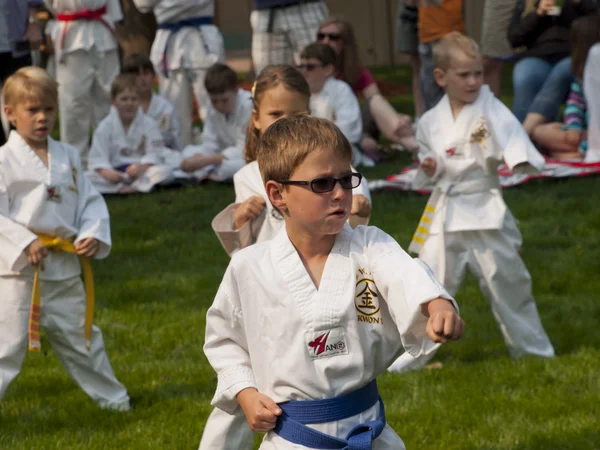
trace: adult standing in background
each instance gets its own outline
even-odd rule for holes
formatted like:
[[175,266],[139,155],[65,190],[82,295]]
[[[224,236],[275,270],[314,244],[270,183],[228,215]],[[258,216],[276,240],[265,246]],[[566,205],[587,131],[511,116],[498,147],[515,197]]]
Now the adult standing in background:
[[484,69],[484,80],[497,98],[501,93],[501,80],[504,62],[508,60],[514,55],[514,51],[509,42],[507,36],[508,28],[510,24],[516,0],[485,0],[483,15],[481,47],[483,57]]
[[96,126],[110,111],[110,85],[120,69],[118,50],[118,45],[114,33],[115,23],[123,19],[119,0],[45,0],[48,8],[56,18],[56,25],[51,28],[50,36],[56,57],[56,79],[58,83],[60,123],[60,139],[78,149],[84,168],[87,161],[90,139],[91,128]]
[[512,110],[514,114],[522,123],[527,133],[531,135],[534,128],[555,119],[559,108],[566,98],[573,78],[570,56],[570,27],[573,20],[597,10],[597,0],[563,0],[564,5],[557,9],[557,0],[517,0],[508,33],[509,41],[514,48],[525,47],[524,51],[519,53],[520,60],[513,69],[513,78],[514,100]]
[[314,42],[319,26],[328,15],[328,9],[322,0],[254,0],[254,9],[251,14],[250,19],[252,30],[252,58],[255,71],[257,75],[268,65],[275,64],[293,64],[298,61],[300,53],[306,46]]
[[223,38],[220,31],[213,23],[215,4],[215,0],[133,0],[137,8],[143,13],[153,11],[156,17],[158,29],[152,47],[150,57],[158,77],[160,93],[170,100],[179,117],[182,140],[184,146],[192,143],[193,100],[195,96],[201,119],[204,120],[210,99],[203,82],[207,71],[212,65],[225,60]]
[[[43,0],[0,0],[0,90],[6,79],[20,68],[31,65],[31,51],[39,48],[42,42],[42,29],[35,16],[43,5]],[[9,127],[2,111],[2,121],[7,127],[0,126],[0,145],[4,145],[7,137],[5,133]]]

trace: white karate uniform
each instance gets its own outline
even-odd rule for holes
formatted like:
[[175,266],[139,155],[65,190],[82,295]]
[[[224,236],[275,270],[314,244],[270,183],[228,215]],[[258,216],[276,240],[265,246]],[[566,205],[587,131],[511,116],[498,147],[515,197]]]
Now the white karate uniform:
[[353,153],[352,163],[356,168],[361,166],[372,167],[376,164],[360,150],[358,146],[362,137],[363,129],[362,119],[360,106],[357,98],[352,89],[346,82],[330,77],[325,83],[321,91],[317,93],[312,93],[310,99],[310,107],[311,115],[317,117],[327,119],[333,122],[337,126],[352,145]]
[[[212,226],[226,252],[230,255],[238,250],[254,243],[272,239],[284,224],[283,216],[271,205],[266,192],[257,161],[253,161],[246,165],[233,176],[236,197],[235,203],[228,206],[213,219]],[[239,229],[233,229],[233,218],[238,205],[253,196],[260,196],[266,201],[266,207],[262,214],[256,220],[247,222]],[[361,184],[352,193],[364,195],[371,202],[367,179],[363,177]],[[368,224],[368,218],[365,218],[364,224]]]
[[[4,395],[9,384],[19,374],[27,349],[29,316],[33,283],[34,268],[27,263],[26,247],[37,239],[36,233],[64,238],[75,237],[75,243],[91,236],[101,243],[96,258],[106,258],[111,248],[110,228],[108,211],[103,199],[83,174],[77,149],[48,137],[48,168],[16,131],[12,131],[6,144],[0,148],[0,272],[0,337],[0,400]],[[86,301],[78,256],[72,253],[50,252],[44,262],[45,269],[39,272],[41,300],[40,324],[63,365],[80,387],[102,407],[123,410],[129,410],[129,398],[125,388],[115,377],[107,357],[101,331],[94,325],[92,329],[90,352],[85,347],[84,325]]]
[[163,138],[164,145],[168,148],[179,151],[183,149],[179,120],[170,101],[161,95],[155,94],[153,92],[148,109],[145,114],[151,118],[157,123]]
[[98,173],[97,169],[117,169],[122,166],[132,164],[153,164],[143,175],[130,184],[137,191],[147,193],[155,186],[159,184],[166,184],[174,179],[173,173],[179,162],[177,156],[179,152],[172,151],[165,148],[157,123],[139,109],[126,134],[116,107],[111,107],[110,113],[99,125],[94,134],[89,158],[87,175],[100,193],[118,193],[125,183],[112,184]]
[[220,164],[207,166],[194,172],[193,177],[199,180],[209,178],[214,181],[224,181],[231,180],[238,171],[244,166],[245,162],[243,155],[248,126],[252,113],[253,106],[250,92],[238,89],[233,112],[227,116],[217,111],[212,105],[208,107],[203,136],[203,141],[201,145],[191,145],[186,147],[183,152],[183,157],[188,158],[198,154],[208,156],[223,154],[225,159]]
[[[192,93],[198,104],[201,119],[205,119],[210,100],[204,85],[206,70],[216,62],[225,62],[223,37],[216,25],[204,25],[199,27],[184,27],[170,37],[171,31],[158,28],[152,47],[150,56],[158,76],[160,92],[171,101],[179,115],[183,145],[192,144]],[[135,4],[141,12],[153,11],[159,24],[174,23],[188,19],[214,16],[214,0],[134,0]],[[168,42],[167,61],[168,77],[164,74],[163,60],[164,50]]]
[[[543,167],[544,159],[535,148],[517,119],[492,93],[488,86],[483,86],[477,99],[473,104],[465,105],[455,121],[447,95],[419,120],[417,137],[420,147],[419,157],[422,162],[427,157],[435,158],[438,166],[432,180],[420,169],[413,183],[418,188],[432,181],[436,182],[436,189],[427,205],[436,209],[418,227],[429,227],[428,233],[417,232],[425,241],[419,252],[419,258],[426,262],[451,294],[455,294],[464,278],[467,268],[477,277],[483,293],[490,303],[495,318],[498,323],[511,356],[516,357],[527,354],[554,357],[554,350],[542,326],[532,293],[531,278],[519,254],[522,238],[514,218],[503,200],[497,174],[498,166],[504,161],[513,172],[536,172]],[[419,360],[404,354],[392,367],[393,372],[420,368],[433,354]],[[415,251],[420,248],[414,240],[408,250]]]
[[[421,312],[421,305],[438,297],[451,298],[423,265],[409,257],[391,237],[375,227],[359,227],[353,230],[347,224],[338,235],[330,253],[317,289],[283,227],[272,241],[261,243],[240,251],[233,256],[213,304],[207,314],[205,353],[218,375],[218,385],[212,404],[230,414],[240,410],[235,396],[243,389],[253,387],[278,403],[291,400],[314,400],[334,397],[350,393],[364,386],[381,374],[395,358],[405,350],[415,356],[432,352],[438,345],[427,339],[425,331],[427,319]],[[353,426],[378,418],[379,408],[377,404],[355,416],[335,422],[308,426],[329,435],[344,438]],[[373,443],[373,449],[403,449],[405,444],[387,424],[382,433]],[[271,432],[266,435],[260,448],[265,450],[299,448]],[[314,341],[328,333],[324,347],[315,348]]]
[[[113,32],[97,20],[78,20],[69,22],[58,21],[51,29],[51,37],[55,49],[56,71],[59,93],[60,132],[61,140],[78,148],[84,166],[87,159],[90,137],[90,129],[95,128],[108,112],[110,107],[110,89],[112,81],[120,71],[120,65],[118,53],[118,44]],[[115,22],[122,20],[123,16],[119,0],[45,0],[46,4],[53,14],[70,13],[86,10],[97,10],[106,5],[107,12],[102,18],[113,30]],[[60,46],[66,28],[64,47]]]
[[600,44],[595,44],[589,51],[584,71],[584,92],[590,117],[588,127],[588,149],[585,156],[585,162],[591,163],[594,162],[600,162],[600,65]]

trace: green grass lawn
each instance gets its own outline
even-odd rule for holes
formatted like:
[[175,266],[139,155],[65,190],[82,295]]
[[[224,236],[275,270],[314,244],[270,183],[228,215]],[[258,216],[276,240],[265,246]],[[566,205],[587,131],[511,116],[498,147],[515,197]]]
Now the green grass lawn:
[[[0,449],[197,449],[215,386],[215,375],[202,352],[206,314],[229,260],[209,227],[212,218],[234,198],[232,186],[207,185],[177,189],[167,189],[148,195],[107,199],[111,214],[114,248],[108,259],[94,263],[97,292],[96,322],[103,331],[111,362],[118,377],[128,388],[136,409],[126,414],[99,410],[67,375],[45,339],[43,353],[27,355],[23,370],[0,404]],[[600,449],[600,276],[600,212],[598,205],[600,178],[534,182],[505,192],[506,201],[519,221],[524,237],[523,257],[534,279],[534,291],[543,322],[559,356],[551,361],[529,358],[514,361],[509,358],[498,329],[473,277],[468,277],[457,296],[467,327],[464,338],[441,349],[436,359],[444,363],[443,369],[405,375],[383,375],[379,381],[390,425],[405,439],[408,449],[518,449]],[[427,197],[399,192],[375,193],[372,221],[407,247]],[[396,171],[410,162],[404,154],[364,173],[370,178],[378,178]],[[394,102],[401,110],[411,99],[395,98]]]

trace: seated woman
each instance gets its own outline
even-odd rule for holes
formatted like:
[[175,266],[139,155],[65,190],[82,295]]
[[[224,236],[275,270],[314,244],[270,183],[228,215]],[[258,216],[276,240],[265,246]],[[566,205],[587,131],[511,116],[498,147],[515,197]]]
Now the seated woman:
[[363,137],[361,141],[361,146],[365,153],[374,159],[381,156],[378,152],[377,138],[382,134],[391,141],[401,145],[409,151],[417,151],[418,147],[412,129],[410,116],[397,113],[381,93],[374,78],[368,69],[360,63],[356,39],[352,26],[345,20],[338,18],[329,18],[321,24],[317,36],[318,42],[329,45],[337,53],[337,70],[336,77],[344,81],[350,85],[357,96],[362,95],[365,101],[363,108]]
[[558,8],[555,0],[517,0],[508,34],[509,40],[514,49],[525,48],[520,54],[520,59],[513,69],[513,83],[514,93],[513,112],[522,123],[527,133],[531,135],[535,127],[554,119],[560,106],[566,98],[573,76],[571,68],[569,34],[571,23],[576,19],[593,11],[597,8],[595,0],[564,0],[564,7]]
[[589,115],[586,98],[582,85],[584,69],[588,54],[592,46],[600,41],[600,16],[595,15],[578,18],[573,24],[571,31],[571,42],[572,46],[571,59],[574,74],[576,78],[572,83],[565,111],[564,123],[557,122],[537,126],[533,131],[532,138],[538,145],[550,153],[551,158],[562,159],[580,159],[585,155],[588,145],[587,134]]

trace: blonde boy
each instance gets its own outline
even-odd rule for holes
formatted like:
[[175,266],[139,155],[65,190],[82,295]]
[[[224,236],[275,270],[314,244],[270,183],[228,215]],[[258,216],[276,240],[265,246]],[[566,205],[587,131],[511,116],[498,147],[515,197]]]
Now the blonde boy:
[[0,148],[0,286],[0,399],[4,396],[9,384],[19,373],[26,353],[28,338],[30,351],[40,351],[40,326],[68,372],[83,390],[102,407],[120,410],[129,410],[129,398],[124,387],[115,377],[106,354],[101,331],[91,323],[92,304],[86,301],[79,260],[86,269],[88,258],[105,258],[110,251],[111,242],[108,210],[102,198],[83,174],[77,149],[49,138],[57,117],[57,84],[42,68],[26,67],[9,77],[4,86],[5,112],[14,127],[6,144]]
[[[272,240],[255,244],[234,254],[213,304],[207,314],[205,353],[218,375],[218,386],[212,404],[233,415],[241,407],[252,429],[257,432],[268,432],[260,448],[271,449],[302,448],[298,436],[307,440],[320,439],[313,448],[335,448],[331,442],[353,446],[360,442],[373,441],[374,448],[404,448],[402,441],[386,423],[375,380],[401,352],[407,351],[416,356],[432,351],[437,346],[431,341],[442,342],[460,337],[463,327],[453,300],[422,265],[408,256],[391,237],[375,227],[360,226],[353,230],[347,223],[352,203],[352,191],[361,181],[361,174],[351,172],[352,147],[337,127],[327,120],[301,115],[280,119],[269,127],[261,138],[258,161],[269,199],[284,218],[286,224]],[[335,417],[326,414],[313,422],[309,416],[303,423],[317,424],[306,428],[289,408],[297,408],[308,415],[322,410],[322,398],[334,403],[327,408]],[[355,396],[354,412],[343,414],[348,399],[345,394]],[[364,429],[348,434],[352,428],[365,424]],[[313,400],[307,408],[299,400]]]
[[173,171],[178,159],[170,156],[176,153],[166,149],[157,123],[142,112],[139,106],[139,89],[135,74],[120,74],[114,80],[111,89],[112,106],[109,115],[103,119],[95,131],[89,156],[87,176],[101,193],[117,193],[124,194],[136,192],[148,193],[155,185],[167,183],[173,179]]
[[[483,64],[477,43],[456,31],[445,36],[434,48],[435,78],[446,93],[439,103],[420,119],[417,134],[421,166],[414,182],[417,188],[433,181],[436,185],[409,249],[426,262],[451,294],[456,293],[468,268],[478,278],[483,293],[489,301],[511,356],[516,357],[528,354],[549,357],[554,356],[554,350],[542,326],[531,290],[531,278],[519,255],[522,239],[514,218],[504,202],[498,180],[497,168],[503,161],[515,172],[536,172],[544,165],[544,159],[534,147],[517,119],[492,93],[488,86],[483,86]],[[420,368],[433,354],[416,360],[404,354],[390,370],[397,371]]]

